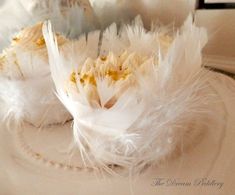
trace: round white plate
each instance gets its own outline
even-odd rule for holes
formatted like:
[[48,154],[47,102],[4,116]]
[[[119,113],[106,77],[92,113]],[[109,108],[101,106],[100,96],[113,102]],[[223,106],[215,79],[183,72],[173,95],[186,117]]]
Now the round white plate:
[[177,194],[201,194],[206,195],[223,194],[235,194],[233,181],[235,180],[235,157],[234,152],[235,140],[235,81],[228,77],[214,72],[214,76],[210,81],[211,89],[216,91],[220,100],[216,105],[217,111],[225,122],[220,126],[215,127],[213,131],[206,133],[198,144],[186,151],[179,157],[169,160],[157,167],[149,169],[146,173],[137,177],[105,176],[97,173],[89,169],[84,169],[79,154],[75,151],[68,153],[70,147],[72,142],[72,132],[71,123],[68,123],[63,126],[55,126],[44,129],[37,129],[31,126],[24,125],[21,130],[15,131],[7,130],[3,125],[0,130],[0,194],[7,195],[33,195],[37,194],[64,195],[86,195],[133,194],[140,195],[144,194],[148,195]]

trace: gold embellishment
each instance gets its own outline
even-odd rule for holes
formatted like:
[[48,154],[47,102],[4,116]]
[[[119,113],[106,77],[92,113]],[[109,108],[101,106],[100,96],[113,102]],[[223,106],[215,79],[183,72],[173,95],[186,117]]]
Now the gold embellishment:
[[99,58],[103,61],[106,61],[107,60],[107,56],[102,56]]
[[6,57],[5,55],[0,55],[0,70],[4,69],[3,68]]
[[20,73],[22,78],[24,78],[24,75],[19,64],[17,60],[16,54],[14,53],[13,52],[14,59],[15,57],[14,63],[18,69]]
[[16,43],[20,41],[20,37],[18,36],[14,37],[13,37],[12,41],[13,39],[13,42],[17,42]]
[[43,36],[41,37],[40,38],[36,40],[36,44],[39,46],[44,46],[45,44],[45,40]]
[[70,76],[70,81],[74,83],[76,83],[76,73],[74,71]]

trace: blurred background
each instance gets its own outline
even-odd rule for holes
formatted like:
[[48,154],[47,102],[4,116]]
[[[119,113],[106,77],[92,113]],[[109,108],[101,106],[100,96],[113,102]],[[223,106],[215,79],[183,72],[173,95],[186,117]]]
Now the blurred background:
[[[231,72],[235,73],[235,8],[234,10],[235,0],[136,0],[132,1],[128,0],[90,0],[90,4],[94,7],[96,11],[104,21],[107,21],[107,25],[113,21],[119,20],[125,20],[128,18],[135,18],[133,17],[140,13],[146,26],[150,26],[153,19],[165,24],[173,23],[177,27],[181,25],[189,13],[193,13],[196,24],[204,27],[208,30],[209,38],[209,42],[203,51],[204,65],[211,66]],[[80,3],[85,3],[89,0],[0,0],[0,21],[5,20],[6,17],[13,17],[8,13],[11,11],[17,14],[17,9],[19,4],[32,13],[43,8],[44,7],[49,5],[50,1],[59,1],[64,5],[76,1]],[[202,6],[212,4],[216,6]],[[224,3],[229,3],[228,6],[224,6]]]

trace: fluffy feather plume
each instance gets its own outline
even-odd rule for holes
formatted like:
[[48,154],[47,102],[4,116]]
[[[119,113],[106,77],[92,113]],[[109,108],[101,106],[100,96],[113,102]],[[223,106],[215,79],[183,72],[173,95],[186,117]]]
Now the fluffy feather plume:
[[[57,123],[63,123],[72,117],[70,115],[54,94],[54,85],[51,78],[46,47],[42,32],[42,21],[47,18],[51,19],[53,24],[58,32],[57,39],[60,46],[66,45],[67,40],[63,35],[67,37],[75,37],[91,28],[95,25],[92,20],[91,9],[90,4],[86,4],[82,0],[83,4],[71,4],[67,5],[61,4],[61,1],[49,1],[45,5],[42,3],[33,15],[18,2],[10,1],[2,8],[6,11],[9,9],[8,6],[13,5],[17,11],[10,16],[16,20],[12,20],[4,21],[7,19],[0,21],[2,25],[0,32],[0,37],[4,37],[5,42],[1,42],[2,53],[0,55],[0,112],[0,118],[5,121],[10,125],[15,124],[20,125],[24,120],[36,126],[42,126]],[[8,43],[7,39],[11,39],[11,44]],[[85,8],[86,12],[82,9]],[[17,32],[20,28],[21,30]]]
[[207,35],[205,29],[196,27],[192,22],[193,17],[189,16],[181,30],[174,34],[166,34],[164,28],[155,28],[151,31],[147,31],[143,26],[141,19],[137,17],[132,25],[124,25],[119,32],[115,24],[106,29],[102,35],[101,44],[99,40],[99,31],[89,33],[86,40],[83,36],[67,45],[67,53],[60,51],[50,22],[46,22],[43,27],[43,32],[47,47],[52,75],[59,98],[73,116],[74,120],[73,132],[75,141],[87,166],[100,166],[107,169],[107,165],[114,164],[134,170],[140,170],[150,164],[156,163],[170,155],[174,151],[178,150],[183,142],[184,147],[207,128],[206,124],[212,115],[209,105],[212,95],[209,91],[207,82],[208,72],[201,67],[201,51],[207,40]]

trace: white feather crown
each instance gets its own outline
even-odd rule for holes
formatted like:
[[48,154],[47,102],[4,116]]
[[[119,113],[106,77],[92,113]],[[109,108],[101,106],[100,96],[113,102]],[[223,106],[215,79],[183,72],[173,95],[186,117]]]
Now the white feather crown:
[[144,28],[141,20],[138,16],[132,25],[125,25],[118,31],[116,25],[112,25],[102,33],[98,31],[91,32],[86,36],[82,36],[76,41],[70,41],[66,46],[66,52],[59,51],[55,35],[52,30],[50,22],[44,22],[43,32],[47,47],[52,77],[54,81],[59,99],[69,111],[74,119],[73,132],[75,141],[86,164],[90,166],[100,166],[105,168],[109,163],[132,169],[139,170],[150,164],[158,162],[180,148],[183,141],[184,146],[191,142],[202,132],[208,128],[207,123],[212,117],[210,102],[213,95],[208,89],[208,71],[201,67],[201,51],[207,40],[207,34],[205,29],[196,27],[192,22],[192,18],[190,15],[181,30],[172,35],[166,33],[164,28],[158,28],[148,31]]
[[[0,56],[0,118],[9,125],[16,124],[16,126],[26,121],[37,127],[57,123],[61,124],[71,118],[70,114],[58,100],[54,93],[54,85],[51,78],[46,47],[42,32],[42,24],[38,21],[43,21],[48,17],[55,27],[56,31],[60,33],[57,37],[60,46],[65,45],[66,41],[65,37],[60,34],[62,34],[68,37],[75,37],[89,29],[93,29],[95,25],[92,17],[90,5],[85,4],[82,8],[86,8],[86,12],[80,7],[76,5],[69,7],[64,7],[59,4],[59,1],[49,1],[53,4],[33,14],[26,10],[15,1],[17,13],[12,13],[11,17],[16,19],[18,23],[11,19],[7,23],[0,18],[0,22],[2,26],[0,30],[0,35],[5,41],[1,42],[0,47],[3,50]],[[11,39],[11,45],[7,42]],[[11,1],[9,1],[9,6],[11,5]]]

